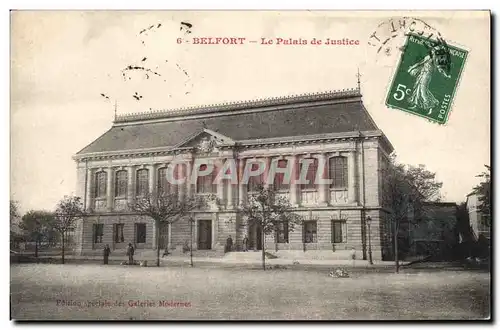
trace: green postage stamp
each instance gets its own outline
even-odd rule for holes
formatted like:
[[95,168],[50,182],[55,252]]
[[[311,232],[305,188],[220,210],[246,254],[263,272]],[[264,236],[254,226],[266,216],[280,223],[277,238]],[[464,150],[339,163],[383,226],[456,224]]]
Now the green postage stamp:
[[401,57],[386,99],[386,105],[391,108],[399,109],[428,119],[441,124],[445,124],[448,118],[459,81],[468,55],[468,51],[448,44],[441,38],[434,40],[411,34],[407,38]]

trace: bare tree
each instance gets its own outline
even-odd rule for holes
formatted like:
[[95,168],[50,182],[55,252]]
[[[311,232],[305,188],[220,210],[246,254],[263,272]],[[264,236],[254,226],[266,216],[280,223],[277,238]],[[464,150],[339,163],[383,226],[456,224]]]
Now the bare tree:
[[82,218],[85,214],[84,207],[80,197],[72,196],[65,196],[57,205],[55,213],[55,220],[53,223],[53,227],[56,231],[60,233],[61,237],[62,249],[62,265],[65,261],[65,246],[67,235],[75,230],[76,222],[77,220]]
[[389,216],[391,227],[393,233],[394,253],[396,272],[399,272],[399,251],[398,240],[400,236],[400,231],[402,223],[409,224],[409,221],[417,221],[421,219],[424,211],[422,207],[424,202],[435,201],[440,201],[440,189],[443,183],[436,181],[435,174],[426,169],[424,165],[415,166],[399,164],[396,161],[394,156],[382,171],[382,194],[383,198],[382,203],[391,210]]
[[10,200],[10,223],[11,225],[16,222],[19,217],[20,219],[19,207],[18,202],[13,200]]
[[278,232],[282,223],[287,223],[288,231],[293,231],[295,225],[301,223],[301,216],[293,212],[290,202],[287,198],[277,195],[273,188],[266,188],[262,185],[259,185],[256,192],[250,195],[247,203],[241,206],[241,212],[243,216],[247,218],[249,225],[255,225],[261,230],[262,240],[262,266],[265,271],[266,267],[265,264],[266,242],[265,237],[270,234]]
[[130,209],[138,214],[148,216],[153,219],[155,223],[157,255],[157,267],[160,267],[160,253],[159,244],[160,242],[159,231],[161,224],[172,224],[189,215],[194,210],[203,208],[207,205],[205,199],[198,197],[185,196],[182,198],[176,193],[168,193],[164,192],[159,194],[155,193],[147,193],[142,197],[137,198],[130,206],[129,204]]

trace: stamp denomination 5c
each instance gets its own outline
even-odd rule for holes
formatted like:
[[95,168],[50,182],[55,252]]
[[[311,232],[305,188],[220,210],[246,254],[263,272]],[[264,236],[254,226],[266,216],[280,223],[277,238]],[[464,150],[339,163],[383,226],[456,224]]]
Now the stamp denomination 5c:
[[402,110],[428,119],[441,124],[445,124],[448,118],[459,81],[468,55],[468,51],[455,46],[449,45],[441,37],[436,40],[413,34],[409,34],[395,74],[386,99],[386,106]]

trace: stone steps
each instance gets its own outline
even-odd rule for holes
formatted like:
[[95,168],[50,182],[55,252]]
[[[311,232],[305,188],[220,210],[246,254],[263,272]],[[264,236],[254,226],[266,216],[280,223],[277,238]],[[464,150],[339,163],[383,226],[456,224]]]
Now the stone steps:
[[[265,250],[268,252],[276,256],[280,259],[291,260],[351,260],[351,251],[347,250],[334,251],[314,250],[309,251],[293,250],[278,250],[277,252],[273,250]],[[245,261],[248,260],[261,260],[262,256],[261,251],[250,251],[246,252],[231,252],[227,253],[224,257],[225,260]]]

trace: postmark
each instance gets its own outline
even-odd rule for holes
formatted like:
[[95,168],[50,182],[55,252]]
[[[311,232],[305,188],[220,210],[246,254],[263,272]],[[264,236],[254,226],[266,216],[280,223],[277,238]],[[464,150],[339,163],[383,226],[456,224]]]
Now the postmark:
[[370,35],[367,43],[374,57],[375,61],[378,66],[394,66],[405,46],[407,35],[414,34],[427,39],[443,37],[437,29],[429,23],[419,18],[411,17],[397,17],[381,22]]
[[417,34],[409,33],[407,37],[399,62],[388,91],[385,103],[390,108],[402,110],[415,115],[423,117],[443,125],[447,122],[456,91],[468,56],[468,51],[460,47],[448,44],[442,37],[430,38]]

